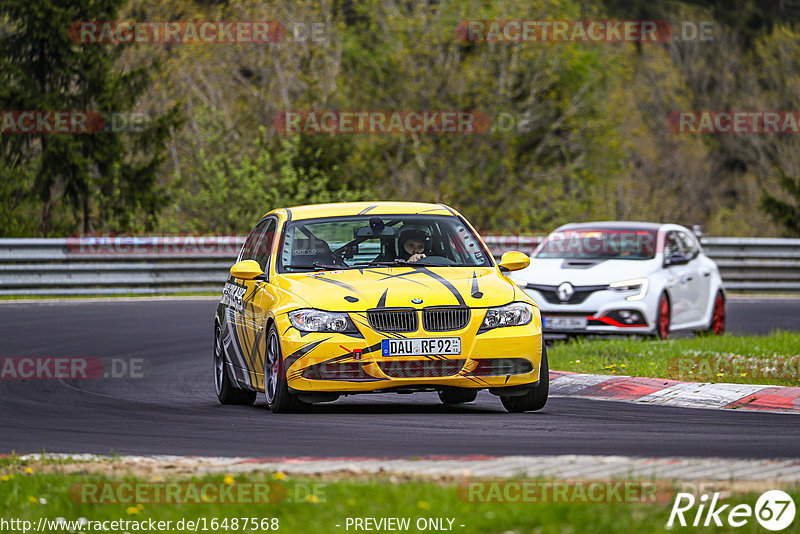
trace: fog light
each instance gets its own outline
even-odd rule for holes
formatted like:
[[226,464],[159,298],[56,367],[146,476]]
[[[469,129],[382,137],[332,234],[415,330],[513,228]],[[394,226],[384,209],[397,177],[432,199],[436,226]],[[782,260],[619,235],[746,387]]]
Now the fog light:
[[615,320],[624,325],[636,325],[645,324],[645,320],[643,316],[639,311],[633,310],[617,310],[608,314],[608,317]]

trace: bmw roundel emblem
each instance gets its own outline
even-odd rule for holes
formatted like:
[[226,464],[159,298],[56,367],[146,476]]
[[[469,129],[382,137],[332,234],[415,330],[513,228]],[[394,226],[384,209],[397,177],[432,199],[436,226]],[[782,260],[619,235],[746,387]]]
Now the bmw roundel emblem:
[[416,304],[421,304],[423,303],[423,299],[417,298],[413,298],[412,300],[411,298],[411,303]]

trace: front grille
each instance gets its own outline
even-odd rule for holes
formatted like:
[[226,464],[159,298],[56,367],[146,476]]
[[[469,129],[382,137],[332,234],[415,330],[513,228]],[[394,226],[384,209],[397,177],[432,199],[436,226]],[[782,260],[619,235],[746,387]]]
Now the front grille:
[[458,330],[466,327],[470,319],[470,308],[442,308],[440,309],[427,309],[423,310],[423,328],[429,332],[434,332]]
[[460,359],[458,360],[407,360],[379,361],[377,366],[388,376],[394,378],[439,378],[451,376],[458,374],[464,366],[466,360]]
[[374,330],[388,332],[412,332],[417,330],[417,315],[415,310],[383,310],[367,311],[367,317],[370,325]]
[[474,376],[497,376],[519,374],[529,373],[533,369],[532,364],[528,360],[520,358],[499,358],[495,359],[478,359],[476,368],[470,374]]
[[540,290],[540,292],[548,303],[555,304],[580,304],[584,302],[592,292],[590,291],[586,291],[576,290],[574,294],[566,301],[562,301],[557,295],[556,291]]
[[573,295],[567,300],[563,301],[558,297],[557,292],[558,286],[548,286],[544,285],[528,284],[527,288],[539,291],[547,302],[553,304],[567,304],[571,305],[583,303],[591,294],[597,291],[608,289],[608,286],[575,286]]

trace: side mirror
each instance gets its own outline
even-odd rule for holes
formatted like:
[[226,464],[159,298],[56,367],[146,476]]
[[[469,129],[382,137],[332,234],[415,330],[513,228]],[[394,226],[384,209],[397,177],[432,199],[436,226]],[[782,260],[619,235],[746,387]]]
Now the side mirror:
[[665,266],[674,265],[683,265],[689,263],[691,258],[684,254],[680,252],[676,252],[671,255],[665,259]]
[[264,273],[257,261],[251,260],[243,260],[233,265],[230,270],[230,274],[235,278],[243,280],[253,280],[264,275]]
[[516,251],[508,251],[502,254],[499,264],[499,269],[504,272],[515,271],[526,268],[530,265],[530,258],[524,253]]

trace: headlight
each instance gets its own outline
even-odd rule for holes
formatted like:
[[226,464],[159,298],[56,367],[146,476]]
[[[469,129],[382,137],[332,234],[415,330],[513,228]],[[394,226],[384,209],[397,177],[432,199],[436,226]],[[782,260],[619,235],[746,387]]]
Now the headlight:
[[482,325],[483,328],[490,328],[514,326],[525,325],[530,323],[533,317],[533,310],[532,306],[526,303],[516,302],[502,307],[488,309],[486,316]]
[[289,318],[293,326],[301,331],[308,332],[356,332],[356,329],[346,313],[334,312],[330,312],[313,309],[300,309],[288,313]]
[[639,279],[634,279],[610,283],[609,286],[612,290],[619,292],[635,292],[635,293],[626,297],[627,301],[636,301],[644,299],[648,288],[648,279],[644,278],[637,278]]

